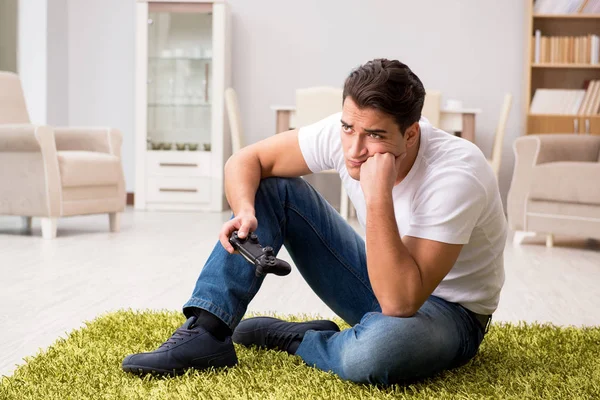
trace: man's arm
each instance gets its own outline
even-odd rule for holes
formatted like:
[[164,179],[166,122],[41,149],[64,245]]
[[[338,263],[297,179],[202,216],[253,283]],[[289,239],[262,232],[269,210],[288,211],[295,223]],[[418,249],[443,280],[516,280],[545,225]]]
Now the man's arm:
[[273,176],[294,177],[305,175],[311,173],[303,157],[298,140],[298,130],[291,130],[268,138],[246,147],[230,157],[225,166],[225,191],[227,199],[235,217],[224,224],[219,235],[219,239],[223,247],[230,253],[235,252],[228,240],[231,233],[236,229],[241,238],[245,237],[249,231],[256,229],[258,222],[255,216],[254,200],[261,179]]
[[[407,236],[402,239],[396,223],[392,193],[397,176],[397,164],[402,156],[396,156],[389,153],[372,155],[361,167],[361,185],[365,198],[367,212],[366,219],[367,264],[370,282],[384,314],[392,316],[405,317],[415,314],[456,262],[462,248],[461,244],[453,244]],[[435,190],[436,196],[427,200],[433,204],[432,209],[440,210],[443,206],[457,209],[445,197],[445,190]],[[454,184],[448,179],[446,184]],[[432,212],[424,210],[428,215]],[[442,223],[449,224],[449,220]],[[429,229],[440,228],[435,226]]]
[[301,152],[298,140],[298,130],[291,130],[273,136],[243,148],[229,159],[225,166],[225,190],[227,199],[235,215],[241,212],[249,212],[254,214],[254,199],[261,179],[273,176],[286,177],[296,177],[312,173],[307,165]]
[[427,299],[456,262],[463,245],[450,244],[408,236],[401,238],[398,229],[394,213],[393,200],[391,195],[376,198],[367,202],[366,231],[367,253],[367,265],[370,282],[382,309],[382,314],[398,317],[408,317],[414,315]]

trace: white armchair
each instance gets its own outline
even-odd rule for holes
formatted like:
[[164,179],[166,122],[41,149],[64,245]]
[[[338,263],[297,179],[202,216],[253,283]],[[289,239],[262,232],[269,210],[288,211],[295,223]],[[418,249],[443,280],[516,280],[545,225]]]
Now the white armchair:
[[108,213],[110,230],[116,232],[120,227],[120,212],[124,211],[126,199],[124,178],[121,160],[122,135],[118,130],[109,128],[56,128],[30,124],[19,77],[12,73],[0,72],[0,215],[24,216],[26,224],[30,226],[32,217],[40,217],[43,237],[53,239],[57,232],[57,218],[77,215]]

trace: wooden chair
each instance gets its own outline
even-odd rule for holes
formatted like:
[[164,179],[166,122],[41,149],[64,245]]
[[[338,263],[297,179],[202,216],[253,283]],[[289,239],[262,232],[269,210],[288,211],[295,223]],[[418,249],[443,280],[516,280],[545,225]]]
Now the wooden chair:
[[241,118],[239,105],[237,95],[234,89],[230,87],[225,90],[225,101],[231,133],[232,147],[232,153],[235,153],[245,146],[245,142],[243,138],[243,134],[241,122]]
[[440,120],[441,106],[441,92],[434,90],[426,90],[426,95],[424,101],[423,108],[421,114],[429,121],[431,125],[435,127],[439,127]]
[[492,167],[497,178],[498,178],[501,164],[502,152],[506,124],[509,115],[512,102],[512,94],[506,94],[504,98],[499,121],[496,129],[491,159],[488,159],[488,161]]
[[[342,101],[343,91],[341,88],[329,87],[311,87],[296,90],[296,105],[295,126],[299,128],[305,126],[309,125],[338,112],[342,111]],[[341,185],[340,202],[340,213],[344,219],[348,219],[350,210],[350,206],[348,197],[342,181]],[[337,170],[328,170],[321,173],[334,174],[338,174]]]

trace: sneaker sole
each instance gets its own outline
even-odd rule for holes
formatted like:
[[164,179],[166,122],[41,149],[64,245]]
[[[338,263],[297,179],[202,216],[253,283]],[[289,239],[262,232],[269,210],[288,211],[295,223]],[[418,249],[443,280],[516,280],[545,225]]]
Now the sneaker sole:
[[[134,374],[139,375],[145,375],[149,374],[154,375],[163,375],[174,376],[181,375],[185,373],[186,369],[178,370],[171,370],[153,369],[149,369],[143,366],[131,365],[132,366],[122,367],[123,371]],[[191,370],[194,367],[190,367]]]
[[191,369],[195,369],[199,371],[203,371],[212,368],[218,369],[225,368],[230,368],[238,364],[236,363],[234,364],[219,366],[212,366],[203,368],[197,367],[190,367],[182,369],[168,370],[153,368],[149,368],[144,366],[138,365],[131,365],[122,367],[122,370],[126,372],[138,375],[145,375],[149,374],[154,375],[163,375],[174,376],[183,375],[186,371]]

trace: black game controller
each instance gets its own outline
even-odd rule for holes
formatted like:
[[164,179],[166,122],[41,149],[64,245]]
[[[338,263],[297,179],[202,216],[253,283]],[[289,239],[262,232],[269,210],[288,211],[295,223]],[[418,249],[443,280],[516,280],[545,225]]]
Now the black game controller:
[[273,248],[269,246],[263,247],[259,244],[258,236],[254,233],[249,232],[247,236],[243,239],[238,236],[238,231],[234,231],[230,236],[229,241],[236,250],[250,263],[256,266],[256,276],[260,277],[270,273],[280,276],[288,275],[291,271],[290,265],[286,262],[275,257]]

